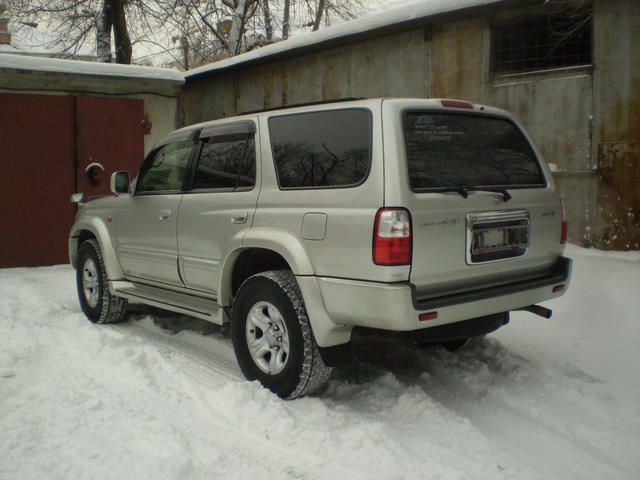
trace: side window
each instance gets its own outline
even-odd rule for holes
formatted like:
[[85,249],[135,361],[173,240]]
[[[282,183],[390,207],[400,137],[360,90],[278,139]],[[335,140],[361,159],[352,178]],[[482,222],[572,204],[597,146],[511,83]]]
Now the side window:
[[236,134],[208,138],[203,145],[194,176],[193,189],[226,189],[251,188],[255,185],[256,167],[256,156],[253,134]]
[[269,119],[269,131],[279,184],[281,188],[325,188],[355,186],[363,182],[368,174],[371,161],[371,147],[372,123],[370,111],[362,109],[343,109],[339,110],[314,112],[273,117]]
[[187,140],[168,144],[162,147],[153,154],[145,163],[140,174],[140,179],[138,183],[137,192],[144,192],[173,191],[181,190],[191,151],[194,144],[192,140]]

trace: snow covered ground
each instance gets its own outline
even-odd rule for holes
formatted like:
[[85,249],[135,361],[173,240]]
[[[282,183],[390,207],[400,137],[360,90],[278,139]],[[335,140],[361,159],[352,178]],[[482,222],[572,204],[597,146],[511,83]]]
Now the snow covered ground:
[[83,318],[76,299],[73,271],[69,266],[0,270],[0,479],[92,479],[294,478],[299,479],[640,479],[640,254],[607,254],[570,247],[567,253],[575,259],[573,285],[566,296],[548,304],[556,313],[550,321],[521,312],[512,316],[512,323],[465,353],[450,353],[438,348],[420,350],[382,340],[357,341],[354,365],[336,371],[324,396],[284,403],[256,384],[241,380],[226,333],[208,324],[146,308],[137,308],[124,325],[94,326]]

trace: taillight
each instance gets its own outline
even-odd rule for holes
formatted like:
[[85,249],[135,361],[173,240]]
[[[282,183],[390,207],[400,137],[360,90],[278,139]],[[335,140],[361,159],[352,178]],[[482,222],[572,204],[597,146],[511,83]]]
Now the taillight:
[[567,233],[568,231],[567,216],[564,202],[561,198],[561,212],[562,217],[561,230],[561,244],[566,244],[567,240]]
[[376,214],[373,235],[373,260],[375,264],[389,266],[406,265],[410,264],[411,258],[411,245],[412,241],[411,222],[411,218],[409,212],[404,208],[380,208]]

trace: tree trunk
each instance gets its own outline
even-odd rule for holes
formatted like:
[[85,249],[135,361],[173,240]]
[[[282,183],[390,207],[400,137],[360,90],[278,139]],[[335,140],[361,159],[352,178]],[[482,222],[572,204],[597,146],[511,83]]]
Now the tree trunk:
[[269,0],[263,0],[262,5],[263,9],[264,21],[265,25],[266,37],[268,41],[273,41],[273,26],[272,17],[270,9]]
[[325,7],[325,0],[319,0],[315,18],[312,30],[316,31],[319,29],[322,18],[324,13]]
[[291,1],[289,0],[284,0],[284,8],[282,28],[282,39],[287,39],[289,34],[290,15],[290,11]]
[[97,44],[96,49],[97,57],[99,62],[109,63],[112,61],[111,42],[111,30],[113,21],[112,16],[112,9],[109,1],[104,1],[97,20],[96,33]]
[[228,42],[230,56],[234,56],[239,53],[241,41],[243,33],[246,14],[249,4],[251,0],[237,0],[236,7],[233,14],[231,27]]
[[125,64],[131,64],[132,56],[132,46],[127,27],[125,12],[124,0],[105,0],[105,3],[111,2],[113,15],[113,24],[116,53],[116,63]]

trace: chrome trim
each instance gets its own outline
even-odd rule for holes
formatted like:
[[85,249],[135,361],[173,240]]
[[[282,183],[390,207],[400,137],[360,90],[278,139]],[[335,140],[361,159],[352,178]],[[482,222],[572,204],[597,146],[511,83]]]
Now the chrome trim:
[[[479,262],[472,261],[472,244],[474,227],[479,224],[502,222],[510,222],[526,220],[526,226],[530,229],[530,219],[529,212],[523,208],[516,210],[502,210],[496,211],[468,213],[466,216],[466,240],[465,244],[466,248],[465,254],[465,258],[467,265],[480,265],[513,260],[523,258],[527,253],[529,244],[523,245],[525,252],[521,255],[514,257],[504,258]],[[530,238],[530,230],[529,234],[528,238]]]
[[247,222],[248,217],[248,213],[243,213],[245,214],[234,216],[236,215],[232,215],[230,219],[231,223],[236,224],[243,224]]
[[85,173],[90,173],[92,169],[96,168],[104,173],[105,169],[100,163],[96,162],[93,162],[88,165],[87,165],[85,169]]

